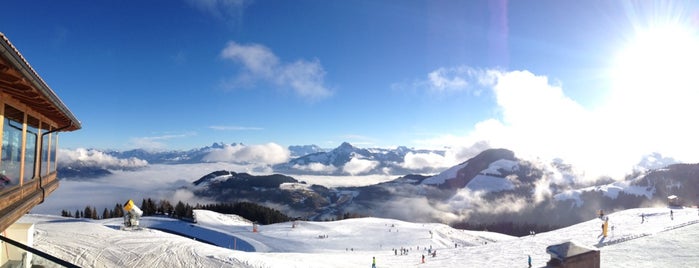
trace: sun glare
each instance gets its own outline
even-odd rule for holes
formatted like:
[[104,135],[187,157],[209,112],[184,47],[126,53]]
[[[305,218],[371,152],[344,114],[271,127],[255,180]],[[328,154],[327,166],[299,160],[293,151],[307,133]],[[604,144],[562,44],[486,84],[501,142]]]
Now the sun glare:
[[690,100],[696,100],[699,74],[696,67],[699,62],[699,40],[694,32],[690,28],[677,25],[668,25],[661,27],[655,27],[639,33],[617,56],[612,74],[615,103],[624,103],[626,107],[647,108],[651,107],[665,109],[669,106]]

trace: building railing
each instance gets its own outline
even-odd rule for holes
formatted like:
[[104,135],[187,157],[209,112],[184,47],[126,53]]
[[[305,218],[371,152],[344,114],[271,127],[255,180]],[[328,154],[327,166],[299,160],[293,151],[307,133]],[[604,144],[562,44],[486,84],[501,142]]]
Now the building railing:
[[5,267],[33,267],[34,265],[42,267],[80,267],[44,252],[28,246],[4,236],[0,235],[0,239],[2,244],[0,255],[6,258],[0,258],[4,262],[0,262],[0,266]]
[[25,214],[29,212],[33,207],[43,202],[45,197],[58,188],[59,183],[55,172],[44,177],[31,180],[20,186],[16,186],[9,189],[0,190],[0,215],[4,215],[0,219],[0,231],[4,230]]

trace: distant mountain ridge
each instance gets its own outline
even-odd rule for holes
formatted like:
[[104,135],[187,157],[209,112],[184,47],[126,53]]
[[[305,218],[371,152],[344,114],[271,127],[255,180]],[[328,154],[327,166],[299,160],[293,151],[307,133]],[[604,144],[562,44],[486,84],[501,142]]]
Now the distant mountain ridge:
[[[445,150],[418,150],[401,146],[394,149],[374,148],[365,149],[356,147],[345,141],[335,149],[324,149],[316,145],[300,145],[288,147],[290,158],[288,162],[271,166],[275,173],[314,175],[359,175],[380,174],[403,175],[414,173],[439,173],[443,167],[430,167],[412,168],[404,165],[404,161],[407,154],[432,154],[444,156]],[[223,151],[228,147],[245,146],[241,143],[226,144],[221,142],[216,142],[209,146],[184,151],[180,150],[164,151],[153,151],[138,149],[124,151],[108,150],[103,153],[119,159],[137,159],[144,160],[151,164],[187,164],[216,162],[209,159],[211,154]],[[88,177],[92,175],[109,174],[107,167],[92,167],[88,170],[84,163],[75,162],[62,165],[62,177]],[[80,174],[81,170],[89,171],[89,174]],[[100,173],[94,169],[103,169]],[[351,165],[354,169],[350,170]]]
[[[442,220],[446,217],[455,224],[460,225],[458,218],[463,217],[463,226],[478,226],[496,223],[531,224],[535,225],[562,226],[583,221],[595,216],[598,210],[612,211],[643,206],[654,203],[665,203],[667,195],[674,194],[693,205],[699,201],[699,164],[676,164],[663,168],[636,174],[623,181],[580,181],[579,174],[575,174],[573,167],[559,160],[549,163],[518,159],[513,152],[505,149],[488,149],[466,161],[434,176],[408,175],[387,182],[361,187],[340,187],[332,188],[316,185],[309,185],[292,177],[279,175],[267,176],[233,175],[235,172],[221,171],[204,176],[202,180],[224,181],[222,183],[193,186],[194,195],[222,202],[233,202],[241,200],[250,200],[284,208],[282,212],[299,217],[318,220],[335,218],[346,213],[386,217],[416,221]],[[352,154],[368,154],[367,150],[358,150],[347,143],[335,150],[324,154],[315,154],[311,160],[333,161]],[[242,186],[246,180],[259,180],[263,187]]]
[[[208,162],[204,159],[208,154],[215,150],[223,149],[227,144],[220,142],[214,142],[212,145],[185,151],[180,150],[162,151],[152,151],[141,149],[136,149],[124,151],[109,150],[104,152],[115,157],[122,158],[131,158],[133,157],[145,160],[152,164],[186,164]],[[232,143],[228,146],[242,145],[242,143]]]
[[416,150],[401,146],[394,149],[387,149],[377,148],[365,149],[356,147],[344,141],[339,147],[329,151],[321,151],[291,159],[289,162],[280,164],[273,166],[274,171],[287,174],[312,174],[335,175],[347,175],[349,172],[343,168],[349,163],[353,161],[360,160],[369,167],[365,170],[355,175],[376,174],[385,174],[390,170],[390,174],[401,175],[406,175],[412,173],[434,173],[439,171],[433,168],[412,169],[404,166],[403,164],[405,157],[408,153],[420,153],[424,154],[431,153],[444,156],[445,151],[441,150]]

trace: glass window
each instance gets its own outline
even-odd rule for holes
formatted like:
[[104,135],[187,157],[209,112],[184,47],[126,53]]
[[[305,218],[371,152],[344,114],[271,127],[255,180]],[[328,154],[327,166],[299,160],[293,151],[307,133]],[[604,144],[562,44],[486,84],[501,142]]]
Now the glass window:
[[[41,158],[41,165],[40,175],[43,176],[47,175],[49,166],[48,167],[49,151],[49,145],[50,137],[51,133],[46,135],[42,135],[42,140],[41,151],[42,149]],[[50,130],[50,126],[46,124],[42,124],[42,133],[46,133]]]
[[5,105],[4,112],[4,119],[2,147],[2,153],[0,165],[0,188],[4,188],[20,184],[19,183],[22,142],[22,133],[24,117],[24,113],[23,112],[8,105]]
[[50,153],[49,155],[51,160],[50,161],[50,168],[51,172],[55,172],[57,170],[57,166],[56,162],[57,156],[58,135],[58,132],[55,132],[51,134],[51,138]]
[[34,178],[35,174],[37,147],[38,134],[39,120],[31,116],[27,116],[26,144],[25,146],[24,171],[24,180],[26,181]]

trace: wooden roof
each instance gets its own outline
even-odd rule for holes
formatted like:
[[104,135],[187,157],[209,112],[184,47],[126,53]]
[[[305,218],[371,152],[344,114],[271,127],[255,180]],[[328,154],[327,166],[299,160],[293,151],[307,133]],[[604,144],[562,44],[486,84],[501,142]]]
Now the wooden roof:
[[57,124],[59,129],[65,127],[64,131],[73,131],[81,128],[81,123],[75,116],[66,106],[55,93],[43,80],[30,65],[4,34],[0,32],[0,90],[18,100]]

